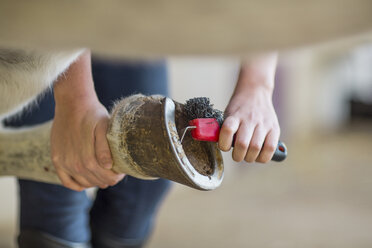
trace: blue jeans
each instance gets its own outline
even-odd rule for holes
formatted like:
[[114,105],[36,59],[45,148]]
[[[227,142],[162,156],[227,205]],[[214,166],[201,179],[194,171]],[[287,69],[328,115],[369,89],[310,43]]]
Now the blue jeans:
[[[92,237],[94,247],[133,247],[138,247],[145,242],[151,232],[157,210],[170,185],[169,181],[162,179],[151,181],[142,180],[127,176],[116,185],[105,189],[99,189],[93,202],[88,198],[85,192],[78,192],[70,190],[62,186],[43,183],[27,180],[19,180],[20,202],[20,237],[30,230],[37,231],[67,242],[89,243]],[[164,62],[142,63],[130,63],[112,62],[93,60],[92,67],[96,90],[99,99],[109,110],[116,100],[128,95],[135,93],[167,95],[167,70]],[[7,120],[5,124],[9,126],[28,126],[41,123],[53,118],[54,112],[54,102],[52,93],[45,95],[33,111],[25,113],[19,117]]]

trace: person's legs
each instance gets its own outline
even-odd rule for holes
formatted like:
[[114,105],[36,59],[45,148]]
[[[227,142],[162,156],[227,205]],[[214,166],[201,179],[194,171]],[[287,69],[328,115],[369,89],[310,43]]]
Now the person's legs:
[[151,181],[141,180],[128,176],[115,186],[97,192],[96,200],[91,212],[92,246],[99,248],[132,248],[143,247],[151,233],[158,207],[163,199],[169,187],[170,182],[166,180],[162,179]]
[[[22,248],[33,248],[86,247],[90,247],[89,242],[90,238],[88,213],[90,205],[90,201],[84,192],[76,192],[68,189],[62,186],[26,180],[19,180],[20,211],[18,245]],[[27,111],[21,115],[11,119],[6,120],[4,125],[14,127],[31,126],[52,119],[54,114],[54,102],[52,93],[50,91],[46,96],[39,101],[38,107]]]
[[88,213],[90,205],[90,201],[84,192],[79,192],[73,191],[61,186],[25,180],[19,180],[20,198],[20,233],[18,239],[18,243],[21,248],[43,247],[48,248],[57,247],[90,247],[89,242],[90,238]]
[[[20,192],[20,227],[19,244],[20,248],[36,247],[40,248],[47,247],[90,247],[88,242],[90,238],[88,214],[89,201],[85,193],[72,191],[61,186],[41,183],[24,180],[19,180]],[[104,248],[113,247],[141,247],[150,234],[156,210],[169,187],[169,181],[163,180],[147,181],[126,177],[122,182],[105,190],[98,190],[96,199],[91,212],[91,221],[94,247]],[[101,102],[109,109],[115,101],[125,96],[136,93],[168,95],[166,66],[163,62],[153,63],[136,63],[128,64],[103,62],[97,61],[93,65],[93,74],[97,94]],[[6,125],[17,127],[42,123],[52,118],[54,114],[54,103],[52,94],[48,94],[39,103],[39,107],[15,119],[6,122]]]
[[[92,246],[99,248],[122,248],[129,247],[134,248],[143,246],[151,233],[152,228],[157,209],[164,197],[170,185],[169,181],[163,179],[151,181],[142,180],[127,176],[121,182],[114,186],[103,190],[98,190],[95,202],[92,208],[91,213]],[[121,98],[135,93],[168,95],[166,66],[164,62],[140,63],[135,63],[129,64],[114,62],[110,63],[93,59],[93,65],[92,69],[97,93],[100,100],[109,110],[112,106],[113,102]]]

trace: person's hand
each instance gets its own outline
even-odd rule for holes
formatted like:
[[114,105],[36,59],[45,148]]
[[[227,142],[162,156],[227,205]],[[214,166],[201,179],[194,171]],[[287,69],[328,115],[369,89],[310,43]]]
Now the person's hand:
[[219,148],[224,151],[230,151],[234,134],[236,134],[234,148],[232,154],[233,160],[239,162],[243,160],[247,162],[255,162],[253,161],[264,163],[270,161],[276,149],[279,140],[280,130],[277,118],[271,100],[271,93],[264,90],[258,90],[257,92],[253,92],[250,95],[238,96],[233,97],[228,106],[225,112],[226,117],[220,132],[219,143]]
[[238,162],[245,160],[247,162],[258,162],[265,163],[271,160],[278,144],[280,134],[280,130],[277,118],[272,102],[272,94],[274,87],[274,79],[277,57],[276,53],[256,58],[242,65],[238,81],[233,95],[225,111],[225,120],[220,130],[219,143],[219,148],[223,151],[229,151],[234,141],[234,148],[232,154],[233,159]]
[[52,159],[58,175],[64,186],[71,189],[79,191],[91,187],[96,186],[103,188],[114,185],[125,176],[122,174],[117,174],[111,170],[112,164],[112,160],[106,135],[108,124],[108,114],[106,109],[98,101],[90,101],[79,106],[70,107],[66,104],[56,105],[56,111],[51,134],[51,143]]
[[112,159],[106,135],[108,124],[108,114],[106,109],[99,102],[95,92],[91,71],[91,59],[89,51],[85,51],[76,62],[72,64],[64,74],[58,78],[54,86],[54,96],[56,103],[54,120],[51,132],[51,150],[52,160],[61,181],[64,186],[73,190],[80,191],[86,188],[97,186],[101,188],[114,185],[124,177],[124,174],[117,174],[111,170],[112,164]]

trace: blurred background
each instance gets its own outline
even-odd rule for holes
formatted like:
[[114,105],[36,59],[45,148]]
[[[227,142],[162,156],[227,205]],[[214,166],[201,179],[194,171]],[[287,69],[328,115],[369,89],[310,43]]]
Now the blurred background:
[[[221,187],[211,192],[200,192],[178,184],[174,186],[159,213],[157,227],[147,247],[175,248],[192,247],[236,248],[245,247],[275,248],[280,247],[372,247],[372,63],[372,44],[361,43],[352,47],[337,47],[326,45],[314,48],[304,48],[280,54],[274,101],[281,125],[282,135],[281,139],[288,145],[289,157],[284,163],[250,164],[232,162],[231,153],[224,153],[225,177]],[[204,57],[175,58],[168,58],[172,97],[181,102],[196,96],[209,96],[216,107],[223,110],[228,102],[234,86],[239,68],[239,60],[234,58]],[[2,177],[0,181],[1,208],[0,215],[0,247],[14,247],[17,218],[17,190],[14,178]]]

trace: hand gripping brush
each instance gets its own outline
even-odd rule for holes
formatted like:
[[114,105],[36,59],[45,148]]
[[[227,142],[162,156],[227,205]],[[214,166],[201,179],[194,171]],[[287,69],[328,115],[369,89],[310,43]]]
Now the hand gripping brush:
[[[191,129],[191,135],[195,140],[213,142],[218,142],[220,130],[224,120],[223,113],[222,111],[214,109],[212,104],[210,104],[209,98],[205,97],[198,97],[187,100],[184,106],[186,114],[189,120],[189,126],[185,128],[181,139],[181,143],[187,131]],[[284,160],[287,156],[287,148],[283,142],[279,141],[275,152],[271,160],[279,162]],[[234,135],[232,147],[234,145],[235,139],[235,135]]]

